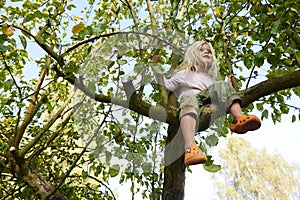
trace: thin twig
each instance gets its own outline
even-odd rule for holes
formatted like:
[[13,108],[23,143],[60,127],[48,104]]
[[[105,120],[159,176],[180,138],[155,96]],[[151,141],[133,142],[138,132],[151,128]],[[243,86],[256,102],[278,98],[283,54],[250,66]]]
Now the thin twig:
[[265,100],[267,99],[259,100],[261,99],[257,100],[257,101],[264,102],[270,102],[271,103],[284,105],[288,107],[292,108],[296,110],[300,110],[300,107],[298,107],[291,105],[285,103],[272,100]]
[[102,185],[109,190],[112,195],[113,199],[116,200],[116,199],[112,190],[105,184],[101,181],[94,177],[90,175],[88,175],[88,178],[90,178],[96,181]]
[[183,53],[180,48],[177,48],[176,46],[169,42],[159,37],[159,36],[148,33],[143,32],[130,31],[126,32],[115,32],[101,35],[97,36],[94,37],[83,41],[78,43],[71,47],[62,54],[63,57],[64,55],[85,44],[92,42],[101,38],[108,37],[120,34],[121,35],[133,34],[147,36],[155,39],[161,42],[170,46],[177,51],[182,55],[183,55]]

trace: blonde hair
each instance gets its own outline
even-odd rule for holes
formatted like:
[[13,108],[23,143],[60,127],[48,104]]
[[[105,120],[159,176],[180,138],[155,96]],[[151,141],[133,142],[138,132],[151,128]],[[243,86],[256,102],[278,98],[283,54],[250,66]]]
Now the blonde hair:
[[[191,45],[187,47],[186,52],[185,50],[184,60],[177,70],[174,71],[176,72],[184,69],[188,72],[202,72],[206,73],[212,77],[214,78],[216,77],[217,69],[217,60],[215,56],[214,50],[211,44],[207,42],[203,41],[197,41]],[[206,44],[210,47],[212,56],[212,61],[211,65],[208,65],[203,59],[200,53],[200,50],[204,44]]]

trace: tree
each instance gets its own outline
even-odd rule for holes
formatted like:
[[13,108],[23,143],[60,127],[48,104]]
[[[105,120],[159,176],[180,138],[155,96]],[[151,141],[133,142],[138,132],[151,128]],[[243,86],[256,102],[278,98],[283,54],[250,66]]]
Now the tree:
[[[271,117],[274,122],[279,122],[282,114],[293,112],[292,122],[298,120],[299,108],[293,105],[288,105],[284,102],[293,95],[299,96],[300,75],[299,4],[295,1],[217,1],[203,2],[177,1],[99,1],[89,0],[84,6],[82,1],[17,1],[0,3],[2,33],[0,37],[1,63],[1,109],[1,147],[1,190],[2,196],[13,198],[22,198],[34,196],[42,199],[50,198],[115,198],[106,183],[110,177],[120,175],[120,183],[131,179],[133,196],[138,189],[135,184],[143,185],[146,189],[143,194],[146,198],[182,199],[184,195],[184,178],[185,168],[182,161],[178,118],[177,113],[176,97],[165,90],[163,86],[151,83],[153,75],[162,74],[167,75],[181,63],[184,48],[192,40],[206,40],[212,42],[219,60],[220,79],[238,70],[241,74],[235,84],[243,101],[245,111],[257,109],[262,111],[262,119]],[[212,110],[217,109],[210,104],[205,107],[199,127],[204,131],[210,123]],[[129,167],[123,170],[112,159],[113,155],[119,158],[125,155]],[[122,113],[129,118],[120,122],[115,115],[117,111],[115,105],[126,108]],[[226,136],[229,121],[225,121],[225,126],[217,127],[217,136]],[[33,78],[29,78],[25,71],[33,68],[39,73]],[[158,121],[168,125],[168,134],[162,134]],[[158,163],[160,152],[165,149],[164,163]],[[214,143],[216,136],[205,139],[209,144]],[[213,170],[212,159],[205,167],[209,170]],[[133,78],[125,80],[126,76],[131,69]],[[150,159],[145,159],[149,152],[153,153]],[[72,85],[81,93],[74,93]],[[252,82],[260,76],[258,84]],[[157,120],[149,122],[148,117]],[[105,161],[101,161],[100,157],[105,157]],[[165,166],[162,172],[160,165]],[[148,136],[140,136],[144,132]],[[95,181],[90,183],[87,178]],[[88,187],[83,186],[86,182]]]
[[282,156],[277,154],[271,156],[265,149],[259,150],[254,148],[244,139],[236,137],[230,137],[225,150],[220,151],[220,156],[223,161],[222,163],[223,169],[220,175],[216,176],[216,183],[218,190],[218,196],[222,199],[295,199],[300,196],[299,167],[300,166],[288,164]]

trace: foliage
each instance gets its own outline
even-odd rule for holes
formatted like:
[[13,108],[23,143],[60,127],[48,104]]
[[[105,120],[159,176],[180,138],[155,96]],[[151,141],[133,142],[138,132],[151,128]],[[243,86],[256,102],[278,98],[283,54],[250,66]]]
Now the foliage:
[[[49,191],[60,191],[65,198],[74,199],[115,199],[115,194],[109,188],[109,180],[113,177],[120,177],[120,184],[131,183],[133,196],[139,191],[145,199],[156,199],[163,194],[163,180],[168,181],[163,174],[163,152],[167,145],[166,123],[175,125],[176,112],[167,102],[166,91],[154,82],[154,76],[158,74],[169,76],[182,60],[182,55],[185,47],[194,40],[206,40],[212,43],[218,56],[220,72],[219,77],[223,79],[232,72],[240,75],[237,84],[242,91],[262,81],[299,71],[300,59],[299,46],[299,5],[296,0],[286,1],[244,1],[231,0],[223,1],[180,1],[176,0],[140,1],[123,0],[107,1],[99,1],[15,0],[0,2],[0,64],[0,115],[1,119],[0,140],[0,170],[1,176],[0,195],[8,199],[25,199],[37,197],[45,199]],[[275,122],[280,122],[282,114],[293,113],[292,121],[300,120],[298,105],[287,105],[286,102],[293,96],[300,97],[300,87],[286,85],[284,90],[278,90],[279,84],[274,84],[272,92],[260,97],[255,105],[251,104],[244,111],[250,111],[255,108],[262,112],[261,119],[270,118]],[[213,126],[208,135],[199,137],[203,148],[218,145],[218,137],[227,137],[229,120],[224,120],[222,125]],[[133,81],[135,92],[131,99],[121,79],[128,74]],[[220,169],[211,159],[204,167],[209,171],[216,171]],[[127,169],[112,160],[125,158]],[[44,188],[35,180],[42,180]],[[152,60],[158,54],[160,59]],[[282,82],[289,84],[288,79]],[[154,121],[151,117],[162,122]]]
[[215,177],[216,184],[218,189],[217,192],[220,199],[297,199],[300,194],[300,188],[299,175],[300,169],[298,165],[291,165],[285,161],[282,155],[277,154],[271,155],[264,149],[261,150],[253,148],[247,140],[237,137],[230,137],[228,141],[226,149],[220,151],[220,156],[223,161],[223,169],[219,175]]

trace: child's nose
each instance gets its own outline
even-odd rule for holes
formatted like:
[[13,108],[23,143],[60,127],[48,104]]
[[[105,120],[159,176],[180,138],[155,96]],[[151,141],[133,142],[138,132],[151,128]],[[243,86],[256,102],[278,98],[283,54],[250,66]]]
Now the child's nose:
[[211,52],[207,49],[204,49],[204,53],[209,53]]

